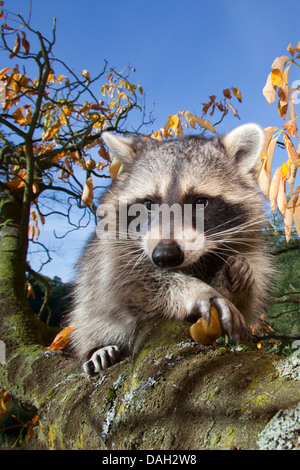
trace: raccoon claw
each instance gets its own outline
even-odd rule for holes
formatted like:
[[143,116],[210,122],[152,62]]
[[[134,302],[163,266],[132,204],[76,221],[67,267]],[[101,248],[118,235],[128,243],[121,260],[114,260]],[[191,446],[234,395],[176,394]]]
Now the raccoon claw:
[[236,256],[232,256],[228,257],[227,261],[228,277],[228,282],[229,288],[231,292],[240,291],[245,289],[249,287],[253,280],[253,274],[251,266],[249,262],[246,257],[240,255]]
[[213,305],[217,308],[223,332],[234,338],[238,342],[241,340],[247,340],[248,336],[246,323],[243,316],[233,304],[224,298],[218,297],[212,297],[208,300],[198,300],[197,305],[197,309],[200,315],[209,323],[210,317],[210,313],[211,305]]
[[83,364],[83,368],[86,374],[90,376],[99,373],[103,370],[113,365],[118,361],[119,353],[119,348],[115,345],[112,345],[101,348],[94,352],[90,359]]

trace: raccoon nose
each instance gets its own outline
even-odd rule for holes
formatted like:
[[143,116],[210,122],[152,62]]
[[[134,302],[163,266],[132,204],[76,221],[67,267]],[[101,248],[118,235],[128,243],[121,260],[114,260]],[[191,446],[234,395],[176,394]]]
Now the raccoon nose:
[[176,242],[160,242],[153,251],[152,255],[152,259],[155,264],[160,267],[176,267],[180,265],[183,261],[184,257],[184,253],[183,252]]

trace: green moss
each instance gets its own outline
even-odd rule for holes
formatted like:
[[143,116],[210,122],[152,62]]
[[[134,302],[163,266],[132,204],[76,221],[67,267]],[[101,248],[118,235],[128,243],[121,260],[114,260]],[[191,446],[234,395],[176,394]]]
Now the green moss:
[[115,391],[114,387],[110,387],[108,390],[107,395],[106,393],[106,398],[107,402],[111,403],[115,401],[117,395],[116,393],[116,389]]

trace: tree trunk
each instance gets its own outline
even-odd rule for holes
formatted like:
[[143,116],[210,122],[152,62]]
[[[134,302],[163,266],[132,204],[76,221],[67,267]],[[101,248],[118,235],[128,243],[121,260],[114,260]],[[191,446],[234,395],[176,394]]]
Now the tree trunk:
[[[24,346],[7,359],[6,365],[0,366],[0,384],[10,393],[37,408],[40,422],[36,429],[37,435],[36,447],[44,449],[90,449],[139,450],[143,449],[174,450],[218,449],[294,448],[299,445],[300,411],[299,362],[265,354],[257,351],[232,351],[222,347],[215,349],[194,343],[189,336],[189,324],[170,321],[157,321],[144,327],[138,334],[133,355],[93,378],[87,378],[79,366],[67,353],[47,351],[36,344]],[[287,428],[282,425],[282,420],[289,423]]]

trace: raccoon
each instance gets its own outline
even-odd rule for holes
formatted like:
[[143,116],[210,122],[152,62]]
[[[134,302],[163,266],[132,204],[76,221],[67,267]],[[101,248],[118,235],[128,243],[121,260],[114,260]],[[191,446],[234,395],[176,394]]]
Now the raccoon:
[[[203,317],[209,322],[210,308],[213,304],[218,311],[223,331],[238,341],[247,338],[249,327],[257,323],[268,307],[268,293],[273,271],[265,245],[262,228],[265,222],[264,199],[257,185],[255,176],[264,137],[263,131],[255,124],[245,124],[231,131],[225,137],[205,138],[201,136],[190,136],[159,142],[150,138],[125,137],[106,132],[102,134],[102,138],[111,151],[125,167],[102,197],[100,207],[111,208],[112,216],[106,215],[106,230],[92,236],[78,262],[79,272],[74,291],[74,308],[69,319],[73,326],[73,347],[87,374],[97,373],[118,361],[123,354],[131,353],[136,331],[151,318],[158,317],[181,320]],[[189,206],[191,217],[187,227],[181,222],[173,223],[168,237],[162,237],[162,217],[152,217],[156,209],[164,205],[171,208],[175,203],[177,208]],[[145,209],[146,217],[136,227],[136,236],[131,238],[129,229],[134,221],[128,209],[136,204]],[[119,217],[122,210],[124,220],[124,204],[126,205],[125,222],[120,223]],[[200,217],[202,221],[202,231],[196,224]],[[115,234],[109,227],[115,222]]]

